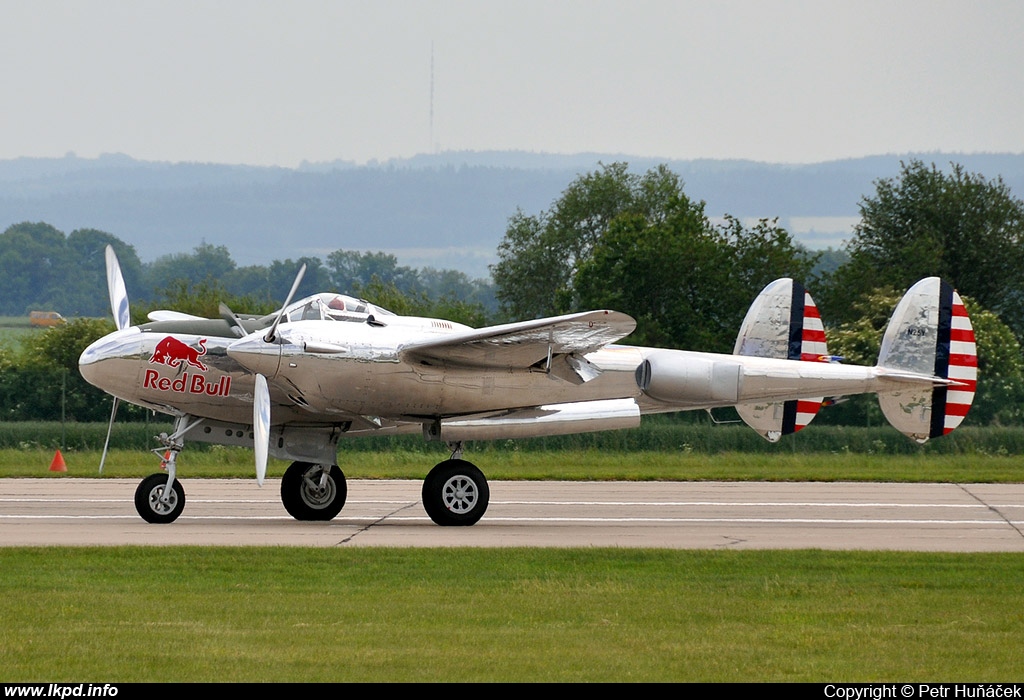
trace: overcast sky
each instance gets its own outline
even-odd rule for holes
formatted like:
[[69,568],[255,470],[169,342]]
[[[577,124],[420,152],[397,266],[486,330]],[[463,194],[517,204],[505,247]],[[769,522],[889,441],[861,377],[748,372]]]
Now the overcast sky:
[[518,0],[345,2],[338,0],[70,1],[0,0],[0,158],[125,153],[138,159],[285,165],[342,159],[364,162],[442,150],[514,150],[555,153],[597,152],[682,159],[737,158],[796,163],[909,151],[1024,153],[1024,1],[941,1],[775,2]]

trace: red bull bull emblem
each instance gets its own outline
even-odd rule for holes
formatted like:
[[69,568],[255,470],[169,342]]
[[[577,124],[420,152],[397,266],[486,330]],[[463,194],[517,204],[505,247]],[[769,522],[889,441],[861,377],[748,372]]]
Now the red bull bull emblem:
[[[187,372],[183,372],[180,377],[175,378],[161,377],[157,369],[146,369],[142,388],[198,395],[218,396],[227,397],[230,391],[231,377],[227,375],[221,376],[217,382],[208,381],[206,377],[197,373],[191,375]],[[171,336],[167,336],[158,343],[149,362],[177,368],[185,364],[205,372],[209,369],[199,358],[207,353],[205,338],[198,340],[199,350]]]
[[174,367],[180,366],[184,362],[205,372],[209,368],[198,359],[206,353],[206,338],[200,339],[197,344],[201,347],[198,350],[171,336],[167,336],[158,343],[151,358],[149,363],[159,363]]

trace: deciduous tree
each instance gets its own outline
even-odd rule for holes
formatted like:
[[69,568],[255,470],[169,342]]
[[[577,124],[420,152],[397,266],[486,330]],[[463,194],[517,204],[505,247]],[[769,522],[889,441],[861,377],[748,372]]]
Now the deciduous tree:
[[681,179],[663,166],[641,175],[629,174],[624,164],[615,164],[576,180],[550,210],[534,218],[519,212],[512,220],[499,252],[500,262],[492,268],[499,297],[512,317],[527,318],[593,308],[610,308],[634,315],[639,325],[630,342],[729,352],[747,308],[764,285],[777,277],[790,276],[803,281],[809,276],[814,257],[795,244],[787,232],[766,219],[749,228],[732,216],[716,226],[705,216],[704,203],[693,201],[683,192]]
[[605,236],[611,223],[621,215],[634,215],[652,223],[664,220],[668,216],[670,203],[681,193],[681,179],[663,165],[642,175],[629,172],[627,163],[613,163],[575,179],[549,210],[534,216],[519,211],[510,218],[506,234],[498,249],[498,262],[490,268],[504,311],[513,317],[536,317],[563,313],[575,307],[578,299],[574,289],[576,271],[583,262],[590,258],[593,247]]
[[954,163],[948,172],[916,160],[903,164],[897,177],[877,181],[875,195],[863,198],[859,206],[862,219],[847,247],[851,259],[832,276],[820,299],[828,318],[849,320],[854,301],[878,288],[906,289],[921,278],[937,274],[955,286],[962,295],[971,297],[982,307],[998,314],[1014,331],[1019,339],[1024,336],[1024,202],[1014,196],[1000,178],[989,180]]

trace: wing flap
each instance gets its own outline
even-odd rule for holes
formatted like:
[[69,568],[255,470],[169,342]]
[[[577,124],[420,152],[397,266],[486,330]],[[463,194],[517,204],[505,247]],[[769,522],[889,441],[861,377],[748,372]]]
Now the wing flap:
[[626,336],[635,329],[636,323],[634,319],[620,312],[603,310],[577,313],[562,316],[494,326],[442,336],[434,339],[407,344],[398,353],[402,361],[413,363],[438,364],[453,367],[508,369],[525,369],[540,364],[547,364],[556,356],[576,354],[581,355],[598,350]]

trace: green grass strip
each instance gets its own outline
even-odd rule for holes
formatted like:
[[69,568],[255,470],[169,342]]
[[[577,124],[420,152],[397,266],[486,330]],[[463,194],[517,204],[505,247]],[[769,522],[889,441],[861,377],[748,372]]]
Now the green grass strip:
[[958,554],[780,551],[765,552],[574,549],[374,549],[121,547],[117,548],[16,548],[0,550],[4,591],[0,601],[0,681],[132,682],[171,681],[779,681],[788,682],[931,680],[974,682],[1019,680],[1024,672],[1020,641],[1024,636],[1024,557],[1011,554]]
[[[773,445],[744,425],[710,425],[702,414],[681,414],[677,416],[646,416],[640,428],[517,440],[473,441],[466,443],[466,450],[473,454],[490,453],[568,451],[689,453],[700,454],[741,453],[766,454],[877,454],[915,456],[949,454],[1024,455],[1024,427],[962,427],[951,434],[920,445],[887,426],[861,427],[814,425]],[[108,423],[54,422],[0,422],[0,449],[101,450],[107,434]],[[426,442],[419,434],[411,435],[343,438],[339,442],[339,452],[346,453],[401,451],[437,455],[445,450],[443,444]],[[114,425],[110,441],[110,448],[144,451],[159,446],[154,435],[173,432],[172,424],[163,422],[139,423],[119,421]],[[220,449],[216,446],[186,439],[188,452]]]
[[[560,450],[524,452],[494,450],[464,455],[482,469],[489,479],[554,480],[638,480],[839,481],[935,482],[954,483],[1024,483],[1024,459],[1015,455],[967,454],[894,455],[847,453],[706,453],[590,450]],[[423,478],[432,466],[448,456],[446,451],[425,452],[401,450],[388,450],[377,452],[339,452],[337,461],[348,478]],[[99,451],[70,451],[63,454],[67,473],[49,472],[55,451],[36,449],[0,450],[0,477],[98,477]],[[178,462],[180,478],[254,477],[253,454],[251,449],[218,447],[210,450],[182,452]],[[159,470],[159,458],[144,450],[113,450],[108,457],[103,476],[140,478]],[[280,478],[289,463],[271,459],[267,475]]]

